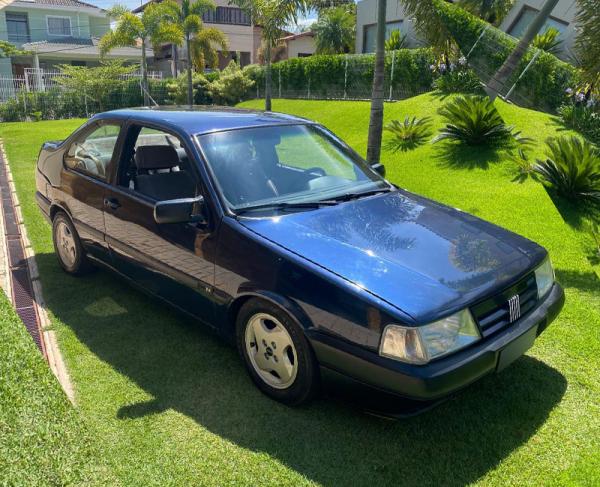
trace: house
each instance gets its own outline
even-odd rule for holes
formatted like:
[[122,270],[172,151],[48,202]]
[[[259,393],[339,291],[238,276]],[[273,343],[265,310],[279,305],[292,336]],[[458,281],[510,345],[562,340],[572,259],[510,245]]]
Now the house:
[[[571,58],[574,51],[574,46],[577,33],[576,26],[577,7],[576,0],[559,0],[550,17],[546,22],[542,32],[546,31],[549,27],[554,27],[561,33],[560,38],[562,40],[561,49],[559,56],[567,60]],[[517,0],[501,24],[500,29],[517,38],[522,36],[543,5],[545,0]]]
[[289,35],[280,39],[279,42],[284,45],[285,51],[284,58],[287,59],[312,56],[316,51],[315,38],[314,40],[315,34],[311,31],[307,31],[301,33]]
[[[78,0],[16,0],[0,7],[0,39],[5,40],[28,52],[26,55],[9,59],[0,59],[0,77],[22,77],[32,70],[51,70],[60,64],[68,64],[80,66],[90,66],[99,65],[100,55],[98,44],[99,38],[110,29],[110,22],[105,10]],[[109,59],[118,59],[128,62],[139,62],[141,55],[141,48],[116,48],[105,57]]]
[[[376,43],[377,19],[377,0],[362,0],[357,3],[356,48],[356,53],[370,53],[375,51]],[[422,44],[419,40],[415,32],[413,20],[406,14],[402,5],[399,0],[387,0],[386,23],[386,40],[394,30],[400,30],[401,34],[406,36],[407,47],[416,47]]]
[[[229,5],[229,0],[215,0],[216,9],[203,14],[202,18],[204,27],[213,27],[223,32],[228,39],[229,49],[227,53],[219,51],[219,69],[226,67],[231,60],[236,60],[242,67],[249,64],[258,63],[258,52],[261,46],[262,28],[254,24],[248,14],[241,8]],[[166,73],[176,74],[186,68],[185,61],[187,57],[185,47],[173,46],[169,44],[164,46],[155,53],[154,68]],[[140,13],[150,2],[162,0],[153,0],[135,9],[133,13]]]

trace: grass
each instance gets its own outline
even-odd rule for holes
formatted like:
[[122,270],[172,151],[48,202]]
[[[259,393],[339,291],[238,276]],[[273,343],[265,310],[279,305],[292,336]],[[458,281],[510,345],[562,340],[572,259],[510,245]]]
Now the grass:
[[[543,188],[534,182],[512,183],[515,169],[499,152],[463,149],[453,150],[449,156],[439,147],[428,144],[403,154],[383,153],[389,179],[406,188],[456,206],[532,238],[548,247],[567,294],[567,305],[558,320],[541,336],[532,350],[500,375],[490,376],[429,413],[411,420],[392,423],[365,415],[337,401],[321,399],[305,409],[289,409],[264,398],[248,380],[235,352],[208,332],[134,290],[103,271],[80,280],[62,274],[53,255],[48,225],[41,219],[33,199],[34,162],[42,140],[64,137],[82,121],[62,121],[31,124],[2,124],[0,136],[4,139],[29,233],[38,258],[45,296],[76,391],[77,407],[111,474],[122,484],[298,485],[316,483],[328,485],[461,485],[473,483],[488,485],[599,484],[600,392],[600,284],[584,254],[581,236],[574,227],[567,224]],[[365,154],[369,108],[365,102],[274,101],[274,109],[319,120]],[[557,131],[549,116],[499,103],[502,117],[539,143]],[[431,116],[436,129],[443,125],[436,113],[441,101],[431,94],[386,106],[386,122],[409,115]],[[260,106],[260,102],[247,102],[244,106]]]
[[101,465],[101,458],[93,445],[92,437],[81,419],[79,412],[73,409],[5,295],[0,291],[0,484],[5,485],[72,485],[85,483],[95,479],[98,483],[109,482],[110,478]]

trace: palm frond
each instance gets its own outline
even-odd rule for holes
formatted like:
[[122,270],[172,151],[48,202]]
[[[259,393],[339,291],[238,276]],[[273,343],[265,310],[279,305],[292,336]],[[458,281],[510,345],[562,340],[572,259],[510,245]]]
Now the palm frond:
[[597,149],[590,143],[575,136],[564,136],[557,138],[547,140],[547,159],[539,160],[534,164],[533,169],[549,187],[553,188],[559,195],[575,201],[585,201],[600,204],[600,155]]
[[432,126],[430,117],[419,118],[406,116],[403,123],[398,120],[393,120],[383,128],[392,135],[385,144],[385,148],[393,152],[402,151],[407,151],[413,149],[422,144],[432,135]]

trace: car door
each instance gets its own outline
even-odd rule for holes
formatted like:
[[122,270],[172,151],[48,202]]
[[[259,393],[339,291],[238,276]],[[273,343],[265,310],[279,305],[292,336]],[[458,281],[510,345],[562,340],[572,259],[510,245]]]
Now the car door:
[[118,121],[99,121],[85,128],[71,139],[64,155],[64,168],[62,176],[61,194],[58,198],[68,211],[82,242],[86,249],[93,257],[106,261],[110,260],[109,250],[105,241],[104,206],[105,191],[109,188],[109,182],[115,159],[119,151],[120,135],[122,124]]
[[[214,243],[216,239],[215,219],[208,209],[203,223],[184,223],[158,224],[154,218],[154,206],[157,201],[205,195],[204,185],[193,165],[190,152],[176,136],[156,129],[132,124],[127,128],[127,136],[113,183],[105,195],[105,222],[107,239],[116,269],[130,278],[147,291],[155,294],[209,324],[213,324],[214,307],[212,297],[214,274]],[[171,192],[160,197],[140,185],[141,177],[135,163],[135,154],[147,148],[152,155],[170,151],[166,147],[173,147],[179,159],[178,172],[183,175],[184,184],[169,187]],[[151,187],[161,191],[168,185],[161,185],[160,172]],[[153,175],[143,174],[148,179],[152,179]]]

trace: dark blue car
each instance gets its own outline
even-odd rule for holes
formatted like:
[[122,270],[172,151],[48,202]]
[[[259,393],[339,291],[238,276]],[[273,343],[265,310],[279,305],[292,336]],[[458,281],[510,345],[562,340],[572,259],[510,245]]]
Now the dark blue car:
[[64,141],[45,143],[40,154],[37,172],[37,202],[52,224],[56,254],[65,271],[78,276],[96,265],[107,267],[235,342],[254,383],[268,396],[288,404],[301,404],[314,396],[324,372],[406,398],[425,401],[437,400],[492,372],[501,370],[524,353],[557,315],[565,300],[545,250],[531,241],[465,213],[395,187],[381,176],[382,166],[372,167],[336,136],[316,123],[288,115],[227,109],[185,110],[131,109],[98,114]]

